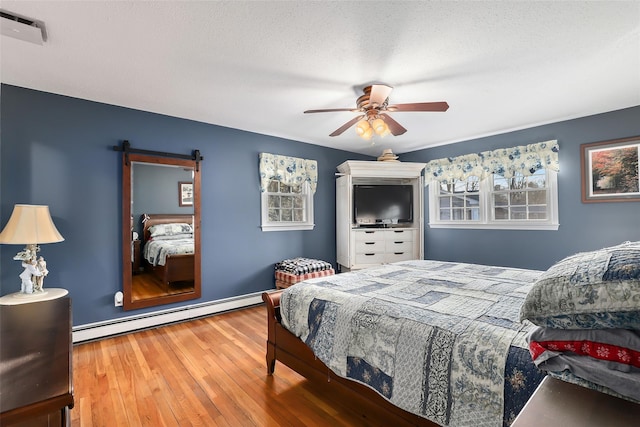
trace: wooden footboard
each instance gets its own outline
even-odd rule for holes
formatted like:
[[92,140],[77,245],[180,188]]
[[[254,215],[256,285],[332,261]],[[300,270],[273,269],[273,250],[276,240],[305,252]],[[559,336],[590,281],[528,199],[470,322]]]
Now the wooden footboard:
[[266,304],[268,325],[267,347],[266,356],[267,372],[270,376],[274,373],[276,360],[282,363],[305,377],[310,381],[323,381],[334,392],[340,394],[340,398],[355,410],[360,412],[361,417],[374,425],[413,426],[436,427],[438,425],[423,418],[405,411],[393,405],[369,387],[356,382],[338,376],[316,357],[311,350],[304,342],[283,327],[281,323],[280,302],[282,291],[264,292],[261,297]]

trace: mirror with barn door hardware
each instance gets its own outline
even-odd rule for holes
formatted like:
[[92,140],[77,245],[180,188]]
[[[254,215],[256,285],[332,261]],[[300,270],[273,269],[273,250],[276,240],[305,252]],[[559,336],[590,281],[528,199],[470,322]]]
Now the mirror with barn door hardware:
[[129,150],[126,141],[122,147],[123,194],[122,207],[123,235],[123,308],[129,310],[200,298],[201,294],[200,207],[201,184],[199,163],[201,159],[197,150],[194,159],[167,157],[170,155],[152,155],[139,153],[155,153],[141,150]]

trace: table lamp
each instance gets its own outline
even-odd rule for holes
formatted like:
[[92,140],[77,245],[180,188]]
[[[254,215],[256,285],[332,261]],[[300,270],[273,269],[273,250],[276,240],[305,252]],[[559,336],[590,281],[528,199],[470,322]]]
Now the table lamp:
[[60,242],[64,240],[56,228],[51,218],[48,205],[36,205],[16,204],[9,220],[0,234],[0,244],[23,244],[27,246],[12,259],[21,261],[24,271],[18,276],[22,279],[21,291],[17,295],[27,297],[31,295],[39,296],[47,292],[43,288],[44,277],[49,274],[43,257],[36,256],[40,249],[38,244],[53,243]]

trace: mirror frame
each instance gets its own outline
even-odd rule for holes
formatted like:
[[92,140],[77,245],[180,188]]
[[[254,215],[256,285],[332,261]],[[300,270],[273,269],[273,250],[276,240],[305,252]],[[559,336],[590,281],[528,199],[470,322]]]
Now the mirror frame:
[[[122,158],[122,238],[123,310],[132,310],[201,298],[201,176],[198,162],[194,160],[129,153],[123,153]],[[193,218],[194,240],[194,291],[171,295],[167,295],[134,301],[132,299],[132,286],[133,280],[131,244],[132,240],[131,226],[132,202],[131,198],[132,176],[132,166],[133,162],[163,165],[171,165],[192,168],[194,172],[193,181]]]

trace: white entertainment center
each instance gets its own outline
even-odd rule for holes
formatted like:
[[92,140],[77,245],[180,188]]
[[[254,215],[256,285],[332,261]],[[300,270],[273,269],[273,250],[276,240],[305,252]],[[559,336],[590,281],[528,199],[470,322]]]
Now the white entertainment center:
[[[424,258],[424,219],[423,215],[424,197],[424,186],[422,174],[425,164],[417,163],[386,161],[347,161],[336,167],[339,173],[336,182],[336,224],[337,264],[341,272],[360,269],[391,262]],[[402,222],[391,220],[356,220],[354,210],[354,186],[389,186],[387,185],[411,186],[412,192],[410,219],[406,219]]]

